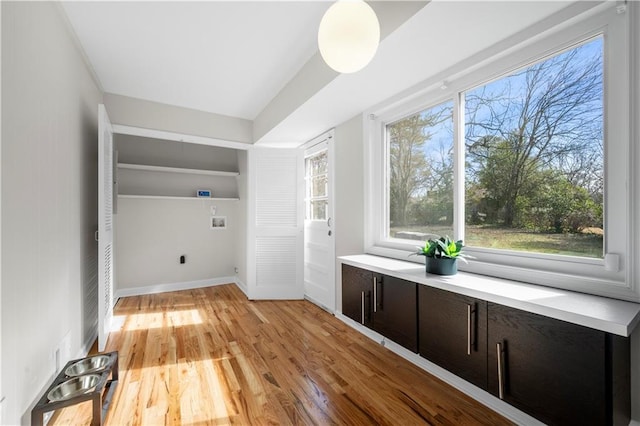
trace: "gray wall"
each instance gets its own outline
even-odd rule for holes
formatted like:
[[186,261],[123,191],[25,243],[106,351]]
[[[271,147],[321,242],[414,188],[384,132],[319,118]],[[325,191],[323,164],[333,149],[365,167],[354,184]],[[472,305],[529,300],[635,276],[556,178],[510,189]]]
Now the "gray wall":
[[120,134],[114,134],[114,142],[119,154],[119,162],[124,163],[142,164],[172,167],[237,172],[237,150],[228,148],[216,147],[199,144],[165,140]]
[[[334,143],[335,159],[335,242],[336,256],[340,256],[363,253],[364,247],[364,165],[363,118],[361,114],[335,128],[335,139]],[[342,301],[341,294],[341,273],[340,264],[336,261],[336,307],[341,310]]]
[[2,2],[2,191],[2,306],[2,357],[1,376],[3,396],[1,424],[29,423],[31,407],[52,379],[55,371],[55,351],[60,348],[61,364],[80,353],[95,335],[97,292],[97,244],[92,236],[97,227],[97,106],[102,100],[101,92],[85,63],[58,5],[53,2]]
[[109,93],[104,93],[104,102],[112,123],[131,126],[191,135],[215,138],[244,143],[252,143],[253,123],[248,120],[216,114],[143,100]]
[[[156,285],[181,283],[233,276],[236,263],[236,245],[239,238],[239,225],[237,219],[238,201],[126,199],[120,198],[116,218],[116,251],[117,276],[116,295],[132,289],[139,289],[135,293],[153,292]],[[210,205],[217,206],[217,216],[227,216],[227,229],[210,230]],[[186,264],[180,264],[178,258],[182,255],[186,255]]]
[[[238,201],[160,199],[132,199],[120,197],[116,216],[116,295],[140,294],[162,290],[162,284],[180,284],[235,276],[236,246],[241,237],[243,224],[238,221]],[[124,135],[114,135],[120,163],[125,163],[233,172],[238,172],[238,151],[234,149]],[[216,198],[238,198],[238,178],[178,173],[155,172],[119,169],[118,174],[119,194],[179,196],[194,197],[197,189],[211,189]],[[216,206],[216,216],[227,216],[227,229],[210,230],[211,209]],[[186,255],[186,264],[180,264],[178,260],[181,255]]]
[[[119,163],[123,163],[230,172],[238,172],[238,158],[236,149],[210,146],[206,145],[115,134],[114,139],[116,148],[118,152]],[[237,183],[235,177],[182,173],[172,173],[123,169],[118,169],[118,190],[119,194],[140,195],[156,195],[193,197],[198,189],[211,189],[215,198],[238,198]]]

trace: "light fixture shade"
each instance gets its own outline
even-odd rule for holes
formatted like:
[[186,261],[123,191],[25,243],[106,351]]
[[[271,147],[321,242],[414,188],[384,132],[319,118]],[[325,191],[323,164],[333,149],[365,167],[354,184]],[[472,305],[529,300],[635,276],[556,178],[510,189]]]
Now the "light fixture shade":
[[380,39],[380,27],[376,14],[368,4],[361,0],[338,0],[325,13],[320,23],[318,34],[318,44],[320,52],[325,62],[333,69],[341,73],[354,73],[365,67],[375,55]]

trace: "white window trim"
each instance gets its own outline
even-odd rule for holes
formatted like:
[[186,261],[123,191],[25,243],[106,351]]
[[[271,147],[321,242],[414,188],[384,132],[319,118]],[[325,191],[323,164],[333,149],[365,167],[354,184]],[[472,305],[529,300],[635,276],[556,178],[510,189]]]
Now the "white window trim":
[[[305,206],[305,221],[318,222],[326,222],[330,215],[330,211],[326,211],[327,219],[310,219],[312,215],[311,208],[311,202],[321,200],[329,200],[329,188],[327,188],[327,192],[325,196],[315,197],[311,197],[310,192],[310,182],[313,178],[318,177],[323,175],[329,177],[330,172],[329,169],[324,173],[317,175],[307,175],[307,160],[320,154],[325,150],[328,157],[329,155],[328,141],[329,137],[323,137],[321,141],[317,142],[317,138],[313,140],[314,144],[310,145],[305,143],[305,146],[311,146],[305,151],[304,160],[304,174],[305,196],[304,200]],[[330,137],[333,137],[332,132]]]
[[[604,34],[605,52],[604,64],[605,104],[605,192],[607,199],[605,209],[605,253],[620,256],[620,267],[616,272],[605,266],[605,260],[569,256],[526,253],[514,251],[469,248],[468,252],[478,259],[458,266],[460,270],[627,300],[640,301],[640,286],[636,285],[635,266],[639,259],[636,250],[640,238],[637,224],[640,211],[640,201],[637,193],[640,188],[640,173],[634,170],[640,158],[640,150],[636,148],[638,136],[638,88],[632,76],[638,77],[638,59],[632,41],[638,30],[630,22],[638,23],[639,5],[630,2],[622,14],[614,1],[585,10],[583,4],[566,8],[563,23],[552,17],[538,24],[535,31],[529,28],[505,41],[474,56],[476,67],[466,61],[450,69],[438,80],[430,79],[366,113],[364,122],[365,152],[365,252],[405,260],[422,261],[421,257],[408,257],[418,244],[388,239],[384,234],[388,205],[385,199],[387,182],[383,136],[386,124],[451,99],[456,103],[461,102],[460,93],[486,83],[599,34]],[[455,185],[454,229],[464,229],[464,203],[458,202],[464,198],[462,185]],[[459,183],[464,173],[464,153],[454,143],[454,173]],[[459,122],[454,115],[454,133],[460,133]],[[456,239],[465,237],[457,230]],[[567,19],[567,14],[573,13],[573,19]]]

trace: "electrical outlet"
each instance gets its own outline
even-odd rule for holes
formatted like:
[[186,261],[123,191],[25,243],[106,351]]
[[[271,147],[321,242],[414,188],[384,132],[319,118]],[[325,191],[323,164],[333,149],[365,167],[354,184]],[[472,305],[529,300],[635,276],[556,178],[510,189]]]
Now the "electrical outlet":
[[66,363],[71,360],[72,356],[71,345],[71,332],[70,330],[53,350],[50,355],[50,361],[56,375],[60,371]]
[[239,271],[238,267],[234,267],[234,273],[236,273],[236,275]]
[[66,363],[72,359],[71,340],[71,330],[65,336],[61,342],[59,346],[60,353],[59,354],[59,358],[60,368],[62,368]]

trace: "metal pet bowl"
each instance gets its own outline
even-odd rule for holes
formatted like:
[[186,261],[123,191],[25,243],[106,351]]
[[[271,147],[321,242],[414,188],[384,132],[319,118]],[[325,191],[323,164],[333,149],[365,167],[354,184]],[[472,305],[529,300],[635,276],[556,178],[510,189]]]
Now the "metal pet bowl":
[[73,377],[96,372],[103,370],[107,367],[110,359],[110,357],[105,355],[99,355],[83,359],[78,361],[71,365],[65,370],[65,375]]
[[90,392],[96,387],[100,379],[100,375],[94,374],[90,374],[82,376],[75,377],[57,385],[48,393],[47,397],[51,402],[62,401]]

